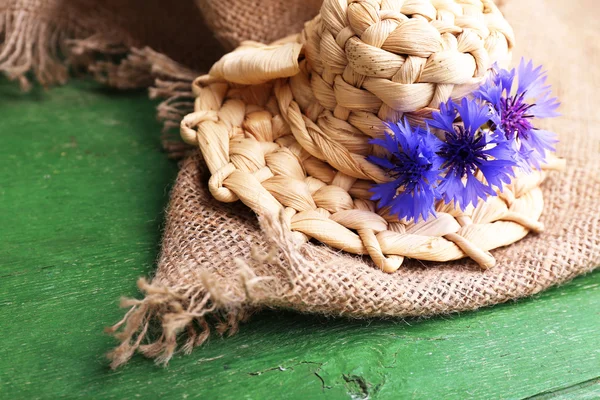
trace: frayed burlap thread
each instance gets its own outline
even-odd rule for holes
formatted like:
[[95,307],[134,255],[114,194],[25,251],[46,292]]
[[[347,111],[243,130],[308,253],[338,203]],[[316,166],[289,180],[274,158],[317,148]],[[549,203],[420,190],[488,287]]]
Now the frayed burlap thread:
[[[23,90],[30,90],[33,80],[46,87],[66,82],[70,73],[81,70],[90,73],[101,83],[120,89],[134,89],[150,87],[150,97],[164,99],[158,108],[157,116],[164,124],[162,143],[169,156],[181,158],[188,148],[172,132],[171,128],[176,127],[183,116],[193,109],[193,97],[190,89],[190,83],[202,68],[207,68],[223,51],[208,29],[202,22],[202,16],[192,2],[179,2],[171,7],[167,17],[162,13],[161,2],[155,0],[142,2],[137,0],[96,2],[87,0],[8,0],[0,3],[0,71],[10,79],[18,81]],[[199,53],[190,53],[187,49],[191,46],[204,49]],[[197,39],[202,45],[194,44]]]
[[[581,24],[579,16],[573,9],[593,9],[593,1],[583,0],[566,3],[559,0],[535,0],[528,2],[505,2],[503,11],[512,24],[517,36],[524,38],[517,53],[544,65],[550,72],[550,80],[561,99],[563,117],[543,123],[543,128],[559,132],[561,140],[557,153],[568,160],[566,171],[551,174],[542,187],[546,206],[540,220],[548,229],[541,235],[531,234],[515,244],[495,250],[496,266],[483,272],[473,261],[457,261],[445,263],[407,261],[393,274],[382,273],[364,258],[335,251],[328,247],[310,242],[297,249],[281,242],[281,235],[271,233],[278,222],[263,223],[262,232],[256,216],[240,203],[220,203],[208,192],[208,175],[203,161],[198,153],[184,162],[171,197],[161,255],[156,276],[149,286],[140,287],[147,293],[150,287],[172,290],[180,298],[175,314],[185,315],[188,323],[173,327],[162,308],[169,302],[158,299],[131,321],[131,315],[122,321],[121,329],[130,323],[123,333],[123,352],[113,356],[113,367],[125,362],[135,349],[150,343],[154,351],[146,354],[167,361],[176,349],[170,336],[168,347],[164,336],[152,337],[146,334],[142,321],[153,320],[171,334],[181,334],[181,343],[188,344],[191,336],[199,339],[201,328],[217,327],[237,329],[240,319],[256,308],[273,307],[358,318],[424,316],[470,310],[532,295],[592,270],[600,264],[600,132],[595,99],[600,88],[600,71],[587,66],[600,63],[600,46],[592,39],[600,33],[591,26]],[[193,310],[192,300],[214,292],[215,288],[231,294],[232,301],[204,307],[207,312],[199,317],[185,313]],[[208,287],[195,278],[200,274],[210,276]],[[564,61],[586,59],[586,63]],[[189,336],[190,325],[196,332]]]
[[[143,48],[147,46],[196,71],[208,68],[222,54],[222,49],[203,22],[203,17],[191,0],[169,5],[169,13],[164,13],[164,3],[159,0],[144,1],[136,0],[111,0],[100,2],[85,0],[7,0],[0,3],[0,71],[12,79],[18,79],[26,89],[29,84],[29,71],[41,85],[45,86],[64,83],[68,76],[69,67],[85,67],[99,60],[117,62],[131,48]],[[129,74],[130,84],[124,81],[116,82],[118,87],[144,87],[150,82]],[[189,52],[189,47],[194,47],[203,51]]]

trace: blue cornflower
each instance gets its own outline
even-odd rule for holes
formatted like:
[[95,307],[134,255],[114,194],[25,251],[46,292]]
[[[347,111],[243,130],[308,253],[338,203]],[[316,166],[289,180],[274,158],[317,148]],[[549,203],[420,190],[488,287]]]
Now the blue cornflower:
[[[483,130],[490,119],[490,112],[488,108],[474,100],[468,100],[464,98],[460,104],[456,104],[451,100],[440,106],[441,112],[434,112],[430,125],[443,131],[444,139],[440,144],[436,152],[440,158],[442,177],[438,189],[446,203],[453,201],[455,205],[463,210],[471,204],[476,205],[479,199],[485,199],[496,194],[495,188],[502,190],[504,184],[510,183],[511,179],[514,175],[513,167],[517,165],[514,159],[514,151],[511,147],[509,141],[501,135],[495,135],[488,130]],[[485,183],[476,177],[478,170],[484,176]],[[458,118],[462,119],[462,124],[453,124],[454,119]]]
[[517,69],[509,70],[501,70],[495,67],[492,75],[474,94],[476,98],[489,102],[494,112],[492,120],[498,129],[512,144],[517,153],[519,165],[527,169],[529,165],[539,169],[541,164],[546,160],[547,151],[555,151],[554,145],[558,140],[554,133],[538,129],[533,126],[532,119],[554,117],[559,115],[556,111],[560,104],[551,94],[550,86],[546,84],[547,77],[541,66],[534,67],[532,61],[526,62],[522,59]]
[[439,195],[436,185],[440,178],[439,159],[436,154],[437,148],[441,142],[426,128],[412,128],[406,119],[396,124],[390,123],[386,124],[393,133],[393,136],[386,132],[383,139],[375,139],[370,142],[386,149],[389,154],[388,158],[369,156],[368,160],[382,168],[392,180],[388,182],[376,185],[370,190],[373,194],[371,199],[379,202],[380,207],[390,207],[390,214],[410,220],[421,217],[425,220],[430,215],[435,215],[434,204]]

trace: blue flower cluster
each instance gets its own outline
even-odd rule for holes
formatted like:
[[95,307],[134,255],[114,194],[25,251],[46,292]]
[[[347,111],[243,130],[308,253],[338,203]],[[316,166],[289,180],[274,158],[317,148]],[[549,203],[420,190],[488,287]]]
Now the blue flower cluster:
[[[425,220],[431,215],[435,215],[435,205],[438,200],[450,203],[463,210],[490,196],[495,196],[515,175],[515,166],[528,172],[532,167],[539,169],[557,141],[555,134],[535,128],[531,119],[557,116],[558,101],[550,96],[550,87],[545,85],[546,76],[542,69],[522,60],[517,70],[500,70],[495,67],[489,79],[474,94],[470,99],[465,98],[458,104],[451,100],[440,105],[440,112],[433,112],[433,119],[427,122],[426,127],[411,127],[407,120],[387,125],[392,134],[386,133],[383,139],[374,139],[372,143],[384,148],[389,153],[387,157],[368,156],[368,160],[386,171],[391,181],[372,186],[372,200],[379,201],[379,207],[389,207],[391,214],[408,220],[421,218]],[[438,129],[436,136],[430,128]]]

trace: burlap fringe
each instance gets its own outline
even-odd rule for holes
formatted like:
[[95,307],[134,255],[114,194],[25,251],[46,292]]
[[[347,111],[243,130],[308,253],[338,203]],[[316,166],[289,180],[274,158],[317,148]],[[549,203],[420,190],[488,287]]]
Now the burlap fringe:
[[[207,341],[213,330],[222,335],[232,336],[238,332],[240,323],[246,321],[259,304],[270,298],[272,303],[278,299],[295,294],[295,283],[298,271],[306,261],[291,235],[289,227],[285,227],[285,217],[282,213],[278,219],[267,216],[260,219],[261,230],[268,244],[268,250],[253,248],[249,260],[231,259],[232,264],[237,268],[238,274],[225,282],[219,282],[207,271],[199,271],[193,279],[196,284],[190,286],[170,287],[157,279],[150,284],[145,278],[138,279],[138,287],[145,296],[142,300],[123,298],[119,306],[129,309],[121,321],[104,330],[122,343],[107,354],[113,370],[124,364],[137,352],[149,358],[153,358],[158,365],[166,365],[178,348],[186,354]],[[278,285],[279,291],[268,284],[275,278],[267,276],[257,276],[254,272],[258,266],[268,264],[271,268],[282,268],[285,272],[287,285]]]
[[191,91],[191,83],[198,73],[147,47],[142,49],[125,47],[119,38],[100,34],[93,34],[83,38],[76,37],[82,33],[75,33],[51,23],[39,20],[34,14],[26,10],[16,10],[6,9],[0,13],[0,72],[4,73],[9,79],[18,81],[22,90],[29,91],[32,87],[30,74],[44,87],[66,83],[70,69],[80,69],[91,74],[97,82],[119,89],[130,89],[149,88],[150,99],[164,99],[157,107],[157,117],[163,124],[162,143],[169,156],[173,158],[182,158],[190,148],[181,141],[178,133],[179,123],[183,116],[193,111],[194,96]]
[[47,22],[37,20],[34,15],[25,10],[12,10],[8,9],[0,13],[0,69],[10,80],[17,80],[23,90],[30,90],[31,84],[25,75],[31,71],[39,83],[44,86],[66,83],[68,75],[68,69],[63,60],[62,56],[65,52],[65,45],[68,33]]
[[[193,348],[202,344],[210,337],[211,327],[221,334],[233,335],[237,332],[239,323],[248,314],[238,306],[241,301],[228,297],[226,292],[220,290],[212,284],[209,274],[199,274],[197,285],[186,288],[173,289],[158,283],[149,283],[143,278],[138,281],[138,287],[146,296],[142,300],[122,299],[120,307],[131,307],[123,319],[105,331],[113,334],[122,343],[108,354],[113,369],[127,362],[137,350],[146,357],[154,358],[157,364],[166,364],[173,355],[178,346],[178,335],[184,330],[187,338],[181,348],[187,355]],[[157,322],[160,324],[161,335],[157,339],[147,344],[141,344],[151,338],[151,325]]]
[[149,87],[149,98],[154,99],[164,99],[157,107],[157,119],[163,123],[161,139],[162,145],[170,158],[183,158],[192,147],[186,144],[180,139],[179,130],[180,121],[185,115],[192,111],[195,97],[191,90],[191,83],[199,74],[148,47],[142,49],[121,47],[114,39],[99,35],[95,35],[86,39],[69,41],[71,58],[83,64],[97,81],[108,86],[123,90],[143,88]]

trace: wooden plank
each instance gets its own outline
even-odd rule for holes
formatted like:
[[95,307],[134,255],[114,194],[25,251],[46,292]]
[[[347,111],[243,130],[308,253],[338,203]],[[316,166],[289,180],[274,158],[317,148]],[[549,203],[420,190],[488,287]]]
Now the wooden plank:
[[543,392],[527,398],[526,400],[546,400],[550,399],[559,400],[577,399],[580,400],[596,399],[600,398],[600,378],[596,378],[563,388]]
[[117,93],[99,89],[95,84],[78,82],[64,87],[22,95],[14,85],[0,82],[0,130],[3,139],[0,158],[0,398],[134,398],[297,399],[316,398],[447,399],[597,398],[600,373],[600,273],[596,272],[533,298],[466,314],[424,320],[352,321],[271,311],[258,314],[236,336],[224,339],[216,337],[189,356],[177,355],[167,368],[160,368],[139,356],[117,371],[109,371],[104,355],[116,342],[101,331],[124,315],[117,307],[119,296],[136,296],[136,277],[151,273],[158,248],[162,211],[177,168],[159,152],[158,125],[154,120],[152,103],[141,93]]

